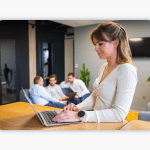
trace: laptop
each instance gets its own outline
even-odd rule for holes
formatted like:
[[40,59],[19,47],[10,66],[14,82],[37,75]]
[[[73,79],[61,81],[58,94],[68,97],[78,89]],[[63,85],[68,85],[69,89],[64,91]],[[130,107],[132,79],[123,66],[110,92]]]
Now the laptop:
[[73,99],[76,94],[76,92],[71,92],[69,95],[69,99],[67,100],[69,100]]
[[36,114],[43,126],[49,127],[50,126],[56,126],[69,124],[80,123],[83,121],[68,122],[56,122],[52,121],[53,118],[60,113],[61,113],[62,110],[45,111],[38,111],[38,113],[33,105],[32,101],[31,100],[27,95],[23,88],[22,89],[24,94],[27,100],[30,104]]

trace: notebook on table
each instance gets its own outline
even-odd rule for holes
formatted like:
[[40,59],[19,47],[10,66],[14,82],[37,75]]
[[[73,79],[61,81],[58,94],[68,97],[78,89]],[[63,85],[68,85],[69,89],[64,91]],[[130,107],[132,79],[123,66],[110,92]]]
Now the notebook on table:
[[24,94],[27,100],[30,104],[37,116],[41,122],[43,126],[49,127],[50,126],[55,126],[64,125],[68,124],[81,123],[81,121],[69,122],[55,122],[51,120],[63,110],[59,110],[45,111],[38,111],[38,113],[33,105],[32,101],[31,100],[27,95],[23,88],[22,89]]

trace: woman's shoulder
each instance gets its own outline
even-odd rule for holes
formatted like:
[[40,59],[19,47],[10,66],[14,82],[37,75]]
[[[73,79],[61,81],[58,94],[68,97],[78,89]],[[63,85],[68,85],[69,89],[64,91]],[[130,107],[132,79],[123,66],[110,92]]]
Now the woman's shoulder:
[[125,69],[130,70],[135,70],[136,71],[137,70],[135,66],[133,64],[129,63],[122,63],[124,64],[120,64],[120,69],[124,69],[127,70]]
[[133,64],[129,63],[125,63],[118,65],[121,67],[118,67],[118,74],[123,74],[124,76],[129,75],[133,75],[133,73],[136,77],[137,75],[137,70],[135,66]]

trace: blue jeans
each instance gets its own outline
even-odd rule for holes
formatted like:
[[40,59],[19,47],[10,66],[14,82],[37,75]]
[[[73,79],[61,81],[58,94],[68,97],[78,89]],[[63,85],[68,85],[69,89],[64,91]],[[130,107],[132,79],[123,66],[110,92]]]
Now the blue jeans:
[[90,92],[89,94],[85,94],[83,97],[79,98],[75,98],[75,97],[71,100],[68,101],[67,104],[72,103],[74,103],[76,105],[80,103],[86,99],[88,96],[89,98]]
[[90,92],[89,94],[85,94],[81,99],[81,102],[85,100],[86,98],[90,96]]
[[49,106],[59,108],[64,108],[64,107],[68,105],[57,102],[53,103],[55,102],[51,103],[53,102],[50,102],[44,106]]

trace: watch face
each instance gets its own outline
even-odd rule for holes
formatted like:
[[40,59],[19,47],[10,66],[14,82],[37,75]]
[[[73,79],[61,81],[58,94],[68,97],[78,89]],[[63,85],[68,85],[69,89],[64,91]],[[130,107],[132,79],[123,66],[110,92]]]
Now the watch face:
[[78,114],[79,117],[83,117],[85,114],[85,112],[83,111],[79,111]]

